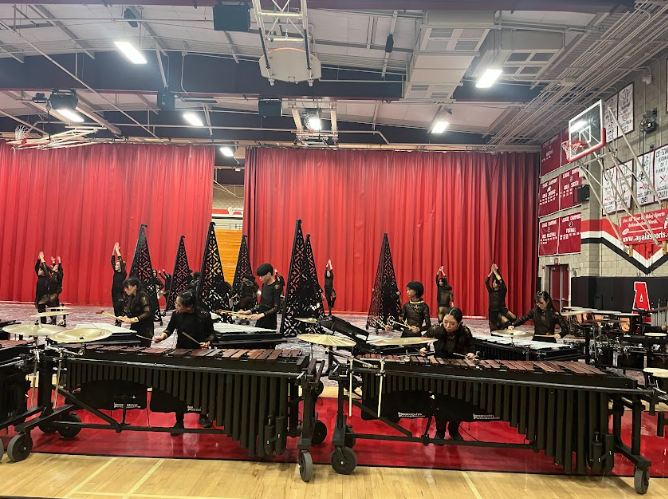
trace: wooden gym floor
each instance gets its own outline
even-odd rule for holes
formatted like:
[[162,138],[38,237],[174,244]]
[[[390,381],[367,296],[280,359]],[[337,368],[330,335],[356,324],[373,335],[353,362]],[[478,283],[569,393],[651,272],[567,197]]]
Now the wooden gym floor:
[[[544,497],[564,498],[573,497],[620,498],[635,497],[632,478],[606,477],[572,477],[544,475],[392,468],[358,467],[352,476],[337,475],[329,465],[316,466],[315,478],[309,483],[302,483],[296,465],[230,461],[80,456],[35,453],[28,460],[18,463],[9,463],[5,460],[0,466],[0,497],[37,497],[83,499],[242,499],[352,498],[379,499],[414,498],[430,499],[442,497],[512,499]],[[668,479],[651,479],[647,497],[668,497]]]

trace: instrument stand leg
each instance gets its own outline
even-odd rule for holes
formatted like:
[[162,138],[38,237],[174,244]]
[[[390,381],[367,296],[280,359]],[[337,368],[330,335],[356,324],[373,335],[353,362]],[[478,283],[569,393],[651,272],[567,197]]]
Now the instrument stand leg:
[[590,364],[591,360],[590,349],[591,335],[590,331],[588,327],[584,327],[585,341],[585,362],[586,364]]
[[432,422],[433,416],[433,410],[432,413],[428,416],[424,433],[421,436],[422,442],[425,446],[429,444],[430,442],[429,433]]
[[664,412],[659,412],[657,416],[657,436],[662,438],[665,434],[666,419],[665,414]]

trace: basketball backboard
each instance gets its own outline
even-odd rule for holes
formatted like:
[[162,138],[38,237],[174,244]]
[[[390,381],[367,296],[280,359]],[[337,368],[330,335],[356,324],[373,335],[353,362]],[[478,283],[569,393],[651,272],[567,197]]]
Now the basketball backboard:
[[603,119],[603,102],[599,100],[594,104],[576,116],[569,120],[568,134],[570,139],[562,144],[566,153],[568,161],[571,162],[585,156],[598,149],[602,148],[605,144],[605,129]]

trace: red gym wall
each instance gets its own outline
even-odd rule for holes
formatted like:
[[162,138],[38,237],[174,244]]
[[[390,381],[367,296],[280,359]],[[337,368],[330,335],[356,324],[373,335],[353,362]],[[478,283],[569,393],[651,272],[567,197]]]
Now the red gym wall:
[[110,258],[114,242],[119,241],[129,269],[140,226],[146,222],[149,247],[154,268],[172,271],[180,236],[184,234],[189,261],[198,270],[208,226],[211,217],[214,150],[208,147],[149,145],[102,144],[46,151],[32,150],[16,151],[0,143],[0,235],[0,300],[34,301],[36,279],[34,265],[39,251],[44,250],[47,259],[60,255],[63,261],[64,283],[61,299],[76,304],[110,304],[112,273]]
[[536,197],[538,174],[538,156],[534,154],[435,153],[345,150],[335,151],[280,149],[250,149],[246,159],[244,227],[249,236],[252,265],[270,261],[287,278],[296,218],[302,219],[304,233],[310,233],[321,286],[325,263],[331,258],[334,269],[338,311],[368,311],[383,233],[388,233],[402,300],[406,300],[405,283],[419,279],[425,286],[425,299],[436,316],[435,272],[443,264],[454,291],[455,303],[467,315],[487,315],[488,297],[483,282],[492,262],[496,262],[509,285],[508,306],[519,315],[532,305],[536,279],[537,239]]

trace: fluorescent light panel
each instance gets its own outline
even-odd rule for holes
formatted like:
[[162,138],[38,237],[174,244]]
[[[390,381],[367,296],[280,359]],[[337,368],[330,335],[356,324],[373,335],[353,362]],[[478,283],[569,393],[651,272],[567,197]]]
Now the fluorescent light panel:
[[203,123],[201,119],[197,113],[191,112],[185,112],[183,115],[184,119],[193,126],[199,127],[203,127]]
[[449,124],[446,120],[440,120],[436,122],[432,128],[432,133],[437,134],[443,133],[447,128],[448,128]]
[[476,88],[490,88],[504,72],[500,69],[494,68],[488,68],[478,80],[476,84]]
[[223,155],[227,157],[234,157],[234,151],[232,147],[227,146],[223,146],[219,148],[221,149],[220,150]]
[[66,108],[62,108],[60,109],[54,109],[55,113],[56,112],[66,119],[71,122],[80,123],[84,122],[84,118],[79,114],[74,111],[74,110]]
[[322,129],[322,122],[320,118],[316,116],[310,116],[308,119],[308,126],[311,130],[316,131],[321,131]]
[[121,52],[134,64],[147,64],[147,61],[142,52],[133,46],[132,43],[125,41],[115,41],[114,43]]

